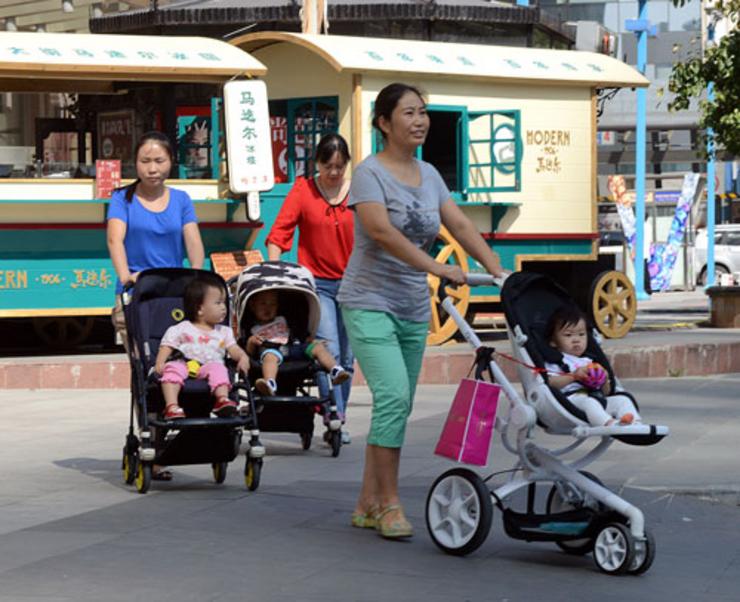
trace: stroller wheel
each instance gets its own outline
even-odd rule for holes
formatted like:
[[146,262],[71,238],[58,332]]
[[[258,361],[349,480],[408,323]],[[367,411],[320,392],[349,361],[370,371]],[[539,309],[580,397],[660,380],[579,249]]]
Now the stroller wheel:
[[330,439],[329,443],[330,443],[332,453],[332,457],[337,457],[340,452],[342,444],[341,439],[341,433],[340,429],[335,431],[331,431]]
[[635,541],[628,527],[620,523],[609,523],[600,530],[594,539],[594,561],[600,570],[608,574],[618,575],[629,571],[635,562]]
[[656,551],[655,540],[651,532],[646,527],[644,531],[645,537],[645,541],[635,541],[635,554],[633,562],[627,571],[631,574],[638,575],[645,573],[651,566],[654,560]]
[[127,453],[126,448],[124,448],[123,453],[122,466],[123,478],[126,485],[130,485],[133,484],[136,478],[138,458],[136,454]]
[[216,484],[222,484],[226,478],[228,463],[224,462],[217,463],[212,463],[212,469],[214,480]]
[[303,450],[307,450],[311,447],[313,435],[312,433],[300,433],[300,437],[302,445]]
[[263,461],[262,458],[248,458],[245,465],[245,485],[249,491],[254,491],[259,487],[262,465]]
[[147,493],[151,485],[152,467],[151,463],[139,461],[137,464],[135,481],[135,485],[138,492],[142,494]]
[[[583,507],[588,507],[596,511],[602,510],[602,506],[599,502],[586,495],[580,500],[563,499],[561,493],[556,486],[553,486],[548,495],[546,505],[546,510],[548,514],[553,513],[565,512]],[[574,555],[584,555],[590,553],[593,549],[594,540],[586,537],[585,539],[556,541],[556,545],[562,549],[566,553]],[[603,486],[601,480],[593,474],[586,471],[579,471],[585,476],[596,483]],[[573,492],[575,498],[578,492]]]
[[425,511],[428,532],[438,547],[449,554],[462,556],[473,552],[484,542],[490,531],[493,513],[490,492],[481,478],[472,470],[461,468],[455,468],[444,473],[434,482],[428,494]]

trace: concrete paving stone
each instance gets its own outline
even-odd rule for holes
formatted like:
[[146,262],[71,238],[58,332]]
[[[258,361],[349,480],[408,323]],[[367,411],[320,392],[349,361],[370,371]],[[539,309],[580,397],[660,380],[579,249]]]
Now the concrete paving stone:
[[[640,448],[617,444],[588,468],[643,510],[659,544],[655,566],[642,578],[613,579],[598,573],[590,556],[578,559],[562,553],[552,544],[529,544],[506,538],[497,510],[490,536],[476,553],[464,559],[441,554],[424,531],[424,504],[431,481],[454,463],[432,456],[455,386],[420,386],[401,465],[401,497],[418,534],[408,543],[387,543],[370,530],[353,529],[347,524],[359,486],[365,436],[369,423],[369,394],[364,387],[355,388],[347,422],[354,439],[334,460],[317,437],[311,450],[302,453],[295,435],[264,433],[268,449],[260,490],[250,494],[243,486],[243,458],[231,464],[225,485],[213,485],[209,466],[174,467],[175,481],[156,484],[145,497],[120,483],[120,452],[128,418],[126,391],[94,392],[96,412],[89,412],[89,398],[67,391],[25,393],[35,409],[30,418],[8,403],[17,393],[0,390],[0,422],[36,431],[37,439],[12,439],[14,428],[0,429],[0,446],[6,450],[6,438],[14,440],[14,455],[0,454],[0,473],[12,472],[0,495],[0,551],[17,549],[18,562],[0,572],[0,601],[73,599],[80,602],[152,599],[205,601],[256,600],[264,601],[431,600],[619,600],[634,599],[736,602],[740,584],[740,512],[734,497],[720,497],[736,467],[740,446],[734,429],[740,374],[720,377],[628,381],[628,387],[642,402],[645,416],[671,425],[672,435],[656,447]],[[515,460],[495,437],[487,472],[511,467]],[[723,503],[672,492],[693,483],[696,493],[716,495]],[[569,437],[549,437],[537,430],[535,440],[548,446],[569,443]],[[70,436],[57,438],[59,423]],[[43,416],[53,406],[55,421]]]

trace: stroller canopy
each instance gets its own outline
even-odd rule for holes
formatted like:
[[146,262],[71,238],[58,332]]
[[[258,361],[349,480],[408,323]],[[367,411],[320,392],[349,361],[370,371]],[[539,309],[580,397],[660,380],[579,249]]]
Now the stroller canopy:
[[[546,276],[531,272],[518,272],[510,275],[506,280],[501,293],[501,297],[506,320],[511,330],[518,324],[528,339],[527,350],[537,365],[543,367],[545,362],[561,364],[563,360],[561,353],[546,341],[546,329],[549,321],[554,312],[561,307],[570,305],[578,306],[565,289]],[[586,355],[601,363],[613,379],[613,372],[607,358],[593,336],[593,324],[587,324],[587,344]]]
[[249,299],[257,293],[268,290],[278,290],[279,305],[278,314],[285,316],[291,330],[291,337],[302,339],[315,336],[320,318],[320,302],[317,295],[313,276],[309,270],[295,263],[280,261],[268,261],[246,267],[237,279],[235,308],[237,321],[238,338],[245,340],[255,322],[248,305]]

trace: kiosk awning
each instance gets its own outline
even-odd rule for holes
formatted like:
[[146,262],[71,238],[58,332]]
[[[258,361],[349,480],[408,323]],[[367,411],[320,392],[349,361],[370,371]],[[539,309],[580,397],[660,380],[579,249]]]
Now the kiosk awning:
[[250,51],[276,43],[290,43],[305,47],[319,55],[338,71],[365,72],[381,72],[398,74],[444,76],[448,77],[536,83],[544,85],[569,85],[605,88],[612,87],[647,87],[650,81],[632,67],[607,55],[591,52],[436,42],[378,38],[304,34],[281,32],[258,32],[235,38],[229,42]]
[[0,36],[0,91],[33,91],[49,88],[48,80],[56,80],[61,87],[71,88],[79,83],[82,91],[96,89],[113,81],[158,81],[212,83],[224,82],[234,76],[261,76],[267,72],[266,67],[247,53],[231,44],[210,38],[57,33],[3,32]]

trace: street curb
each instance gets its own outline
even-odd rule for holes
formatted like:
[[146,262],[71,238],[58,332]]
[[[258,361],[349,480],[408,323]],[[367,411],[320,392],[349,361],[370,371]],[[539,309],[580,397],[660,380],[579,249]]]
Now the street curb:
[[[109,356],[69,356],[62,358],[9,358],[0,360],[0,389],[130,389],[130,374],[128,362],[123,355]],[[616,373],[621,379],[634,378],[656,378],[707,375],[740,372],[740,341],[721,343],[705,343],[609,348],[605,352]],[[430,348],[425,355],[418,384],[456,384],[469,374],[474,356],[472,351],[456,349],[447,352],[442,348]],[[499,364],[507,377],[514,382],[518,381],[515,363],[501,357]],[[358,369],[352,382],[359,385],[366,384]]]

